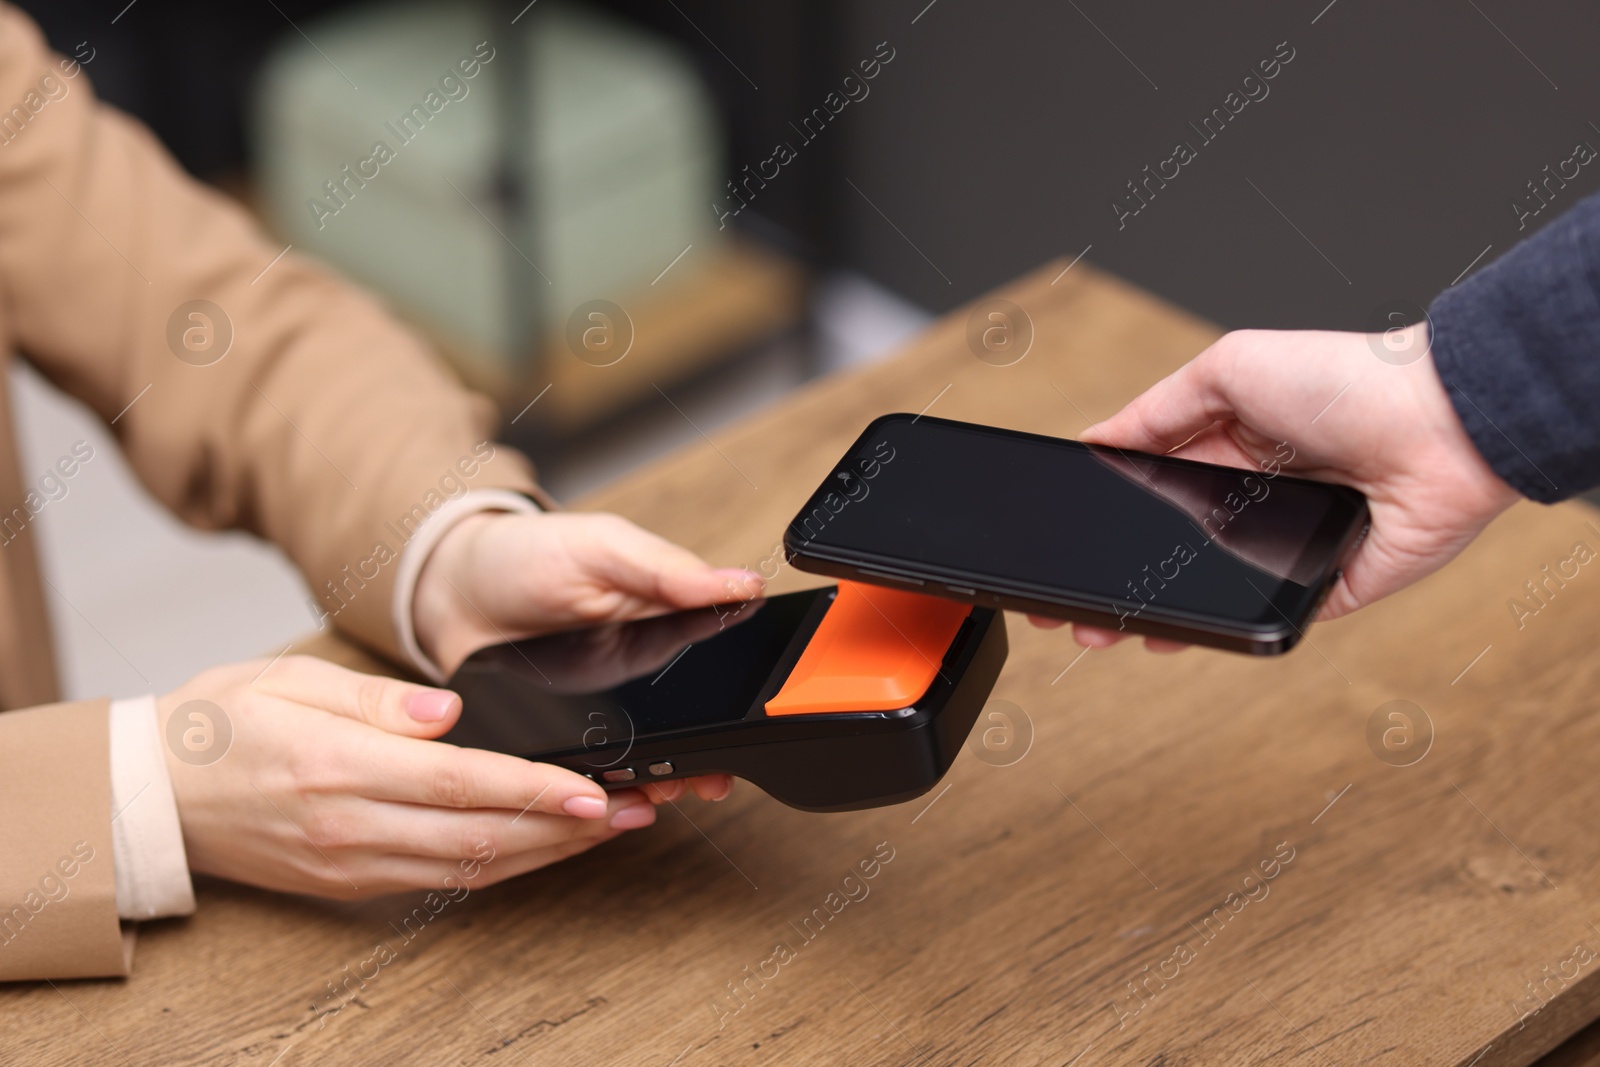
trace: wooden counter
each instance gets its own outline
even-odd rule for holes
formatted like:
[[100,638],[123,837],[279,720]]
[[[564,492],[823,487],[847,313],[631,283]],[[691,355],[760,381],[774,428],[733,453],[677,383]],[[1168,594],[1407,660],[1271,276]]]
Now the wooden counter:
[[[204,881],[198,916],[147,928],[132,980],[25,986],[1,991],[0,1061],[8,1063],[259,1064],[910,1064],[1528,1064],[1600,1014],[1600,775],[1600,562],[1585,566],[1519,629],[1506,602],[1580,540],[1600,551],[1600,519],[1576,505],[1514,508],[1449,569],[1354,618],[1317,626],[1291,655],[1268,660],[1197,650],[1162,658],[1133,645],[1084,654],[1065,636],[1009,619],[1013,652],[994,695],[1021,708],[1034,733],[1027,755],[1004,767],[964,754],[934,793],[903,806],[839,815],[800,814],[742,784],[727,803],[668,806],[657,823],[577,859],[451,903],[407,940],[399,931],[424,894],[337,906]],[[580,505],[616,510],[724,565],[757,565],[775,552],[783,524],[872,415],[908,409],[1070,437],[1208,344],[1216,330],[1082,264],[1056,263],[1005,291],[1036,327],[1031,352],[1011,367],[982,363],[968,347],[966,308],[945,318],[891,362],[813,385],[772,410],[658,463]],[[1419,704],[1434,728],[1431,748],[1410,767],[1381,762],[1366,739],[1373,711],[1395,698]],[[353,976],[331,1015],[328,986],[354,974],[382,942],[398,957],[361,985]],[[820,583],[786,569],[775,591]],[[871,881],[845,877],[876,859]]]

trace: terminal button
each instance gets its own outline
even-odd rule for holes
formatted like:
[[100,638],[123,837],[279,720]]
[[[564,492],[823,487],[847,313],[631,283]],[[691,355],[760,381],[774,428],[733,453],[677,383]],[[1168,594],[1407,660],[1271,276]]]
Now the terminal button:
[[671,762],[664,761],[650,764],[648,768],[650,774],[657,776],[669,775],[673,773],[674,768]]
[[631,768],[622,768],[604,771],[602,775],[604,781],[608,783],[614,783],[631,781],[635,779],[636,775],[635,771]]

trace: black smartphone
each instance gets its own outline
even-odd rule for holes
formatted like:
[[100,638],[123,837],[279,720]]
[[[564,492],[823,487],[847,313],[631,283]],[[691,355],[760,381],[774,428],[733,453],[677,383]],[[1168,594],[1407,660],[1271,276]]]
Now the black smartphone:
[[[814,811],[850,810],[907,800],[929,790],[949,768],[985,702],[1007,657],[1004,617],[997,612],[879,589],[830,587],[539,637],[483,649],[469,657],[447,684],[463,696],[462,717],[442,741],[561,765],[611,788],[724,772],[747,779],[793,807]],[[845,697],[831,706],[787,699],[792,677]],[[884,695],[883,682],[899,669],[916,677],[913,685]],[[939,626],[918,628],[929,614],[944,616]]]
[[1297,642],[1370,523],[1365,498],[1355,489],[1288,476],[1281,469],[1294,455],[1288,444],[1255,470],[1234,468],[925,416],[891,413],[872,422],[786,528],[783,543],[790,562],[804,570],[1146,635],[1256,654],[1284,653]]

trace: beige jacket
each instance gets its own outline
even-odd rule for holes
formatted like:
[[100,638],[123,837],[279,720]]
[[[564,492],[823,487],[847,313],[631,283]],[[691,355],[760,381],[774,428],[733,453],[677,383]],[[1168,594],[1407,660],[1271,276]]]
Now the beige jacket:
[[[269,241],[235,205],[185,176],[144,128],[92,97],[88,68],[50,53],[28,18],[0,4],[0,360],[18,355],[108,421],[143,485],[184,520],[201,528],[245,528],[282,546],[323,600],[332,625],[392,658],[402,652],[391,615],[397,556],[415,526],[461,488],[503,487],[539,496],[526,462],[506,447],[479,464],[493,411],[447,376],[420,342],[370,299],[319,267]],[[46,610],[72,610],[42,593],[33,527],[42,489],[19,470],[9,393],[0,398],[0,929],[0,979],[125,974],[132,946],[119,929],[112,858],[107,701],[60,704]]]

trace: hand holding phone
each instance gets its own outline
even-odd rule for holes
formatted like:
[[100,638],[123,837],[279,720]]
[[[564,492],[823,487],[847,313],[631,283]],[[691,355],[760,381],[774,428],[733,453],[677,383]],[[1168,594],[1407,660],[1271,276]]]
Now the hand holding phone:
[[[1496,516],[1521,496],[1492,470],[1464,429],[1457,409],[1473,414],[1471,399],[1448,393],[1434,365],[1427,322],[1384,334],[1252,330],[1231,332],[1107,420],[1083,432],[1085,442],[1247,468],[1271,459],[1279,441],[1292,440],[1296,455],[1283,466],[1358,489],[1370,502],[1372,530],[1343,568],[1317,617],[1336,618],[1382,598],[1437,570],[1459,553]],[[1116,632],[1076,626],[1079,641],[1106,644],[1116,640]]]
[[1284,652],[1298,641],[1346,556],[1366,530],[1367,506],[1360,494],[1347,488],[1287,476],[1276,461],[1243,470],[922,416],[881,416],[869,426],[784,532],[789,560],[802,569],[1133,633],[1259,654]]

